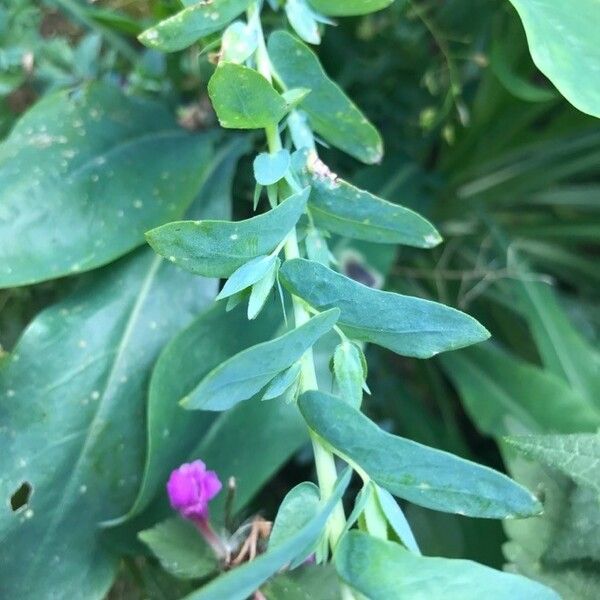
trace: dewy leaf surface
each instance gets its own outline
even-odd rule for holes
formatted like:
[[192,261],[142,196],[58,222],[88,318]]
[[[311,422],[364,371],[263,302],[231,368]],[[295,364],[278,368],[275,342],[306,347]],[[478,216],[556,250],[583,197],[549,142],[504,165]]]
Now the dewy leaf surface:
[[303,43],[285,31],[276,31],[268,39],[268,51],[278,76],[287,88],[306,88],[311,90],[299,106],[307,113],[313,129],[328,142],[361,161],[369,164],[379,162],[383,154],[383,144],[380,135],[375,128],[337,85],[324,71],[316,55]]
[[349,533],[342,539],[335,555],[336,568],[341,577],[354,588],[372,600],[441,599],[448,600],[480,600],[483,596],[500,600],[559,600],[559,596],[553,590],[519,575],[501,572],[468,560],[424,557],[414,555],[396,543],[375,538],[361,532],[354,531]]
[[537,66],[556,86],[561,93],[578,109],[593,116],[600,117],[600,45],[598,41],[599,20],[598,15],[600,8],[597,0],[579,0],[575,3],[558,0],[510,0],[519,14],[525,28],[532,57]]
[[540,512],[541,506],[531,493],[501,473],[458,457],[385,432],[358,410],[336,397],[318,392],[307,392],[298,400],[298,406],[309,427],[331,446],[335,452],[359,467],[376,483],[395,495],[430,509],[481,518],[502,518],[531,516]]
[[258,256],[270,253],[294,227],[305,210],[309,192],[309,187],[291,196],[272,210],[252,218],[241,221],[181,221],[166,224],[147,233],[146,237],[155,251],[181,267],[196,274],[223,278],[228,277],[236,270],[250,260]]
[[337,306],[341,311],[339,324],[346,334],[353,339],[381,345],[401,355],[428,358],[443,351],[452,350],[482,341],[489,337],[488,331],[469,315],[437,303],[422,299],[378,290],[365,286],[318,263],[302,259],[296,259],[285,262],[280,270],[280,280],[289,292],[304,299],[318,311]]
[[124,95],[115,85],[93,83],[72,91],[61,91],[48,95],[22,117],[0,150],[0,288],[28,284],[89,270],[107,263],[142,244],[144,232],[167,221],[181,217],[197,193],[212,155],[212,144],[206,135],[192,135],[180,128],[165,107],[153,102]]
[[291,366],[295,362],[320,338],[332,329],[339,315],[339,311],[334,308],[314,317],[301,326],[288,332],[277,338],[252,347],[238,354],[211,371],[182,402],[185,408],[222,411],[230,408],[239,402],[249,399],[267,385],[277,374]]
[[[99,523],[125,513],[135,500],[145,453],[144,411],[149,372],[163,344],[174,331],[188,323],[194,315],[214,295],[214,282],[205,282],[176,269],[146,249],[101,272],[70,297],[41,313],[28,327],[11,356],[0,365],[0,389],[1,405],[0,456],[0,536],[9,551],[0,555],[0,577],[3,593],[8,597],[36,600],[49,597],[103,599],[118,563],[102,545]],[[23,482],[29,482],[33,491],[28,505],[12,513],[8,499]]]
[[185,8],[173,16],[144,31],[139,37],[140,41],[146,46],[166,52],[174,52],[186,48],[203,37],[221,30],[231,21],[246,10],[252,0],[221,0],[197,1],[183,0]]

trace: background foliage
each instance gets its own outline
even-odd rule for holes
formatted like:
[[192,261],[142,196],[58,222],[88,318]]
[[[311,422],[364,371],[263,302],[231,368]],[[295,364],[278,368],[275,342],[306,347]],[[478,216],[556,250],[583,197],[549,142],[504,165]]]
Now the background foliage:
[[[166,409],[227,357],[273,336],[279,325],[277,308],[268,305],[260,323],[246,320],[245,310],[210,307],[219,283],[181,271],[145,247],[145,232],[175,219],[252,217],[251,146],[261,149],[261,138],[221,132],[206,97],[214,45],[167,54],[138,45],[136,35],[181,7],[174,1],[13,0],[0,3],[0,158],[0,494],[1,585],[23,597],[45,598],[48,589],[60,589],[60,597],[124,597],[180,598],[214,570],[213,564],[161,564],[150,550],[172,535],[153,526],[169,515],[163,486],[170,469],[189,457],[200,457],[215,471],[238,479],[234,510],[238,521],[257,513],[273,518],[287,490],[312,476],[303,425],[290,405],[271,402],[238,405],[227,413],[188,412],[182,416]],[[551,586],[568,600],[599,597],[598,478],[600,407],[599,299],[600,169],[598,46],[593,42],[600,20],[595,0],[582,1],[573,56],[585,57],[589,71],[555,59],[563,48],[559,24],[569,22],[553,2],[523,2],[452,0],[432,2],[398,0],[385,11],[339,21],[327,30],[318,52],[325,69],[377,126],[384,139],[384,162],[367,168],[332,147],[321,152],[328,165],[355,185],[421,213],[434,223],[446,241],[433,250],[375,245],[334,236],[328,244],[345,273],[390,290],[440,301],[474,315],[492,334],[492,340],[427,361],[402,357],[376,345],[367,347],[370,395],[363,410],[388,431],[509,473],[544,501],[545,515],[522,521],[474,520],[402,504],[424,555],[468,559],[527,575]],[[263,591],[268,598],[292,597],[289,588],[335,590],[336,581],[324,566],[317,579],[302,572],[276,577]],[[358,562],[368,554],[358,533],[346,542]],[[342,144],[339,148],[370,163],[378,158]],[[378,145],[365,131],[366,147]],[[224,499],[213,510],[222,516]],[[326,338],[321,355],[333,347]]]

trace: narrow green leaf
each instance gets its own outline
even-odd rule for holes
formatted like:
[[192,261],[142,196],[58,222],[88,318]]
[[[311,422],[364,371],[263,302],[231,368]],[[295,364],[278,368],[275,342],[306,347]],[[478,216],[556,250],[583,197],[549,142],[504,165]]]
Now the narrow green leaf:
[[156,252],[183,268],[199,275],[224,278],[230,276],[233,272],[253,258],[270,253],[294,227],[305,210],[310,188],[305,189],[291,196],[272,210],[253,218],[237,222],[223,221],[182,221],[170,223],[150,231],[146,235],[148,242]]
[[374,127],[336,84],[325,73],[316,55],[304,44],[285,31],[276,31],[269,37],[268,51],[278,76],[287,88],[306,88],[312,91],[300,105],[306,113],[314,130],[328,142],[358,159],[368,164],[380,162],[383,154],[383,145],[380,135]]
[[309,0],[310,4],[317,10],[325,15],[334,16],[351,16],[367,14],[384,9],[392,4],[395,0]]
[[279,258],[276,258],[270,269],[264,277],[253,285],[251,291],[249,299],[247,316],[249,320],[255,319],[259,314],[263,308],[274,286],[278,270],[281,262]]
[[246,10],[252,0],[212,0],[208,1],[199,1],[188,6],[173,16],[144,31],[138,38],[145,46],[167,52],[174,52],[186,48],[200,39],[221,30],[230,22]]
[[556,86],[561,93],[578,109],[593,116],[600,117],[600,82],[598,76],[600,69],[600,47],[598,40],[599,21],[597,0],[578,0],[575,11],[571,3],[560,0],[510,0],[519,14],[525,28],[532,57],[537,66]]
[[265,581],[294,559],[302,551],[317,541],[327,523],[327,519],[343,495],[347,487],[352,473],[348,469],[339,479],[332,495],[323,506],[320,511],[295,533],[272,550],[268,551],[254,560],[223,575],[197,591],[187,596],[184,600],[244,600],[260,587]]
[[600,433],[592,434],[550,435],[536,435],[505,438],[506,442],[517,449],[529,458],[536,460],[556,469],[582,486],[590,486],[600,495]]
[[24,285],[90,270],[118,258],[143,243],[143,233],[148,229],[182,216],[193,200],[211,163],[212,141],[208,135],[191,135],[179,127],[168,110],[158,103],[125,95],[118,87],[104,83],[93,83],[77,89],[48,94],[22,117],[0,149],[0,288]]
[[346,339],[335,348],[333,359],[333,367],[335,379],[340,397],[354,407],[359,408],[362,402],[364,378],[364,372],[360,352],[356,345]]
[[221,126],[225,128],[242,129],[260,129],[275,125],[281,120],[286,113],[288,108],[284,99],[262,75],[255,70],[244,66],[231,63],[222,63],[215,71],[208,84],[208,91]]
[[310,227],[307,232],[305,239],[305,244],[307,257],[311,260],[327,266],[331,264],[332,260],[332,256],[328,247],[326,240],[319,230],[313,227]]
[[218,562],[213,551],[193,524],[180,518],[172,518],[139,533],[138,537],[148,546],[159,560],[164,569],[176,577],[184,579],[198,579],[206,577],[217,571],[218,567]]
[[304,482],[299,484],[290,490],[283,500],[278,510],[269,540],[268,550],[272,550],[289,539],[305,526],[319,511],[321,503],[319,489],[314,483],[308,482]]
[[287,171],[290,165],[290,154],[288,150],[284,149],[272,154],[265,152],[258,155],[255,159],[253,164],[254,174],[257,183],[264,186],[275,184],[283,178]]
[[306,42],[312,44],[319,44],[321,40],[319,28],[313,12],[308,5],[306,0],[287,0],[285,4],[285,10],[288,21],[300,38]]
[[298,400],[298,406],[309,427],[331,446],[335,452],[365,472],[374,482],[396,495],[426,508],[480,518],[511,518],[529,516],[540,513],[541,505],[531,493],[501,473],[452,455],[385,432],[358,410],[336,397],[316,392],[307,392]]
[[220,300],[238,293],[255,284],[264,278],[269,278],[279,259],[273,255],[268,256],[260,256],[252,259],[247,263],[238,268],[230,277],[218,295],[216,299]]
[[316,225],[333,233],[356,239],[378,243],[399,244],[423,248],[433,248],[443,240],[430,222],[411,210],[379,198],[340,179],[333,180],[315,175],[311,181],[312,190],[309,201],[309,208]]
[[262,398],[264,400],[271,400],[281,396],[297,381],[301,371],[301,365],[299,361],[290,367],[273,378],[273,379],[267,387]]
[[399,539],[409,550],[415,554],[420,555],[421,553],[411,528],[403,512],[397,502],[389,492],[381,487],[373,484],[375,489],[380,507],[389,524]]
[[250,398],[261,390],[279,373],[292,365],[321,337],[331,329],[337,320],[340,312],[336,309],[332,309],[315,316],[303,325],[290,331],[278,338],[249,348],[226,361],[210,372],[188,396],[181,401],[184,408],[221,411],[229,408],[242,401]]
[[495,570],[468,560],[423,557],[412,554],[396,543],[374,538],[362,532],[353,531],[347,534],[341,541],[335,555],[335,566],[341,577],[354,588],[372,600],[404,600],[408,598],[443,598],[447,600],[478,600],[483,597],[489,597],[495,600],[559,600],[559,595],[549,588],[523,577]]
[[388,348],[401,355],[428,358],[440,352],[456,349],[485,340],[490,336],[487,330],[471,317],[459,311],[431,301],[373,289],[359,283],[314,262],[301,259],[294,259],[284,263],[280,270],[280,280],[289,292],[305,300],[316,309],[321,310],[335,306],[341,310],[339,325],[349,337],[357,340],[374,343]]

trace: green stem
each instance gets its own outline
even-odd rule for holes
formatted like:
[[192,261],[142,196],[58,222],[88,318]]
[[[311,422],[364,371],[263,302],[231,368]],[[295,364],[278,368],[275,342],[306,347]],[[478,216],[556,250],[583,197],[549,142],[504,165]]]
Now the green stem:
[[[314,433],[310,430],[318,482],[323,501],[332,495],[337,478],[337,471],[333,455],[330,451],[326,449]],[[256,56],[258,70],[267,80],[272,81],[271,64],[264,41],[260,17],[261,2],[257,1],[248,8],[248,21],[253,23],[257,30],[259,39]],[[312,349],[309,349],[301,359],[301,392],[318,389]],[[347,521],[341,501],[335,508],[328,523],[328,533],[330,545],[333,551],[343,532]],[[265,129],[269,153],[275,153],[282,148],[281,141],[277,125],[273,125]],[[299,298],[292,296],[295,326],[298,327],[310,320],[310,316]],[[297,234],[295,229],[287,238],[284,248],[284,252],[286,260],[300,257]]]

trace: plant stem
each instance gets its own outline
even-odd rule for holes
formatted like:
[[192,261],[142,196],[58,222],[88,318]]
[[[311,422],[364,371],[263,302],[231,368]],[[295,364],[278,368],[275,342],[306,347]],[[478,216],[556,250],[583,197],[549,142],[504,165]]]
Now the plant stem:
[[[337,478],[337,471],[332,453],[326,449],[314,433],[310,430],[318,482],[323,501],[327,499],[332,495]],[[248,21],[253,23],[258,33],[258,44],[256,56],[258,70],[268,81],[272,81],[271,65],[265,44],[260,18],[261,1],[257,1],[248,8]],[[309,349],[301,359],[301,392],[318,389],[312,349]],[[343,532],[346,524],[346,519],[341,501],[335,508],[328,522],[328,534],[330,546],[333,551]],[[269,152],[274,153],[280,150],[282,146],[277,124],[265,129]],[[299,298],[292,296],[295,326],[298,327],[307,322],[310,316]],[[287,238],[284,248],[284,252],[286,260],[300,257],[296,229]]]

